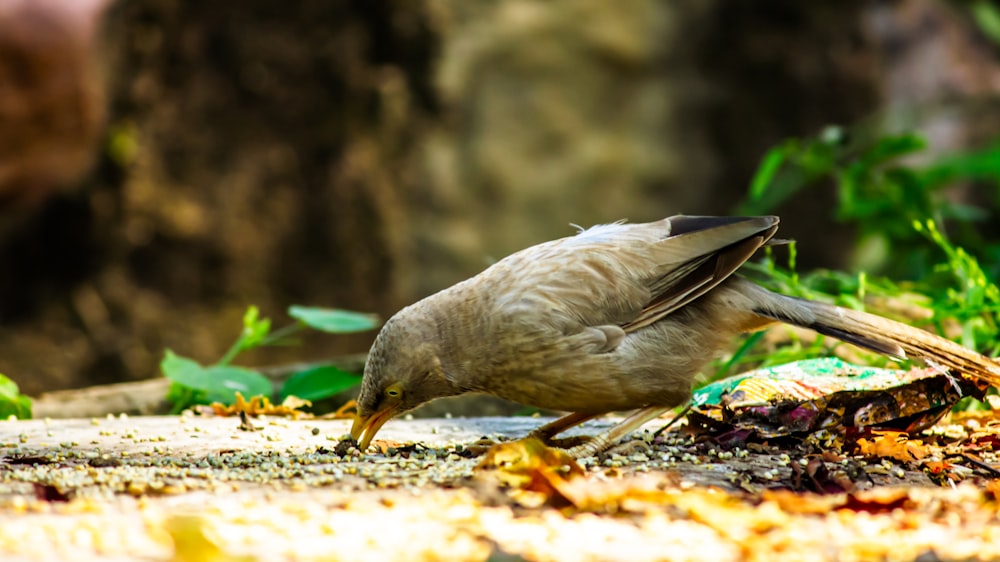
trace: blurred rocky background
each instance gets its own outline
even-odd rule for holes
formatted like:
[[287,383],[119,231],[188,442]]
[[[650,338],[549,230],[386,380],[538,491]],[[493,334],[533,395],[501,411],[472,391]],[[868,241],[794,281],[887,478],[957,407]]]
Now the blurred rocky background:
[[[804,3],[795,1],[693,2],[571,0],[257,1],[221,3],[174,0],[0,0],[0,371],[18,382],[25,393],[153,377],[165,347],[208,362],[219,357],[235,337],[247,304],[280,321],[290,303],[391,313],[409,302],[468,276],[515,249],[574,232],[568,223],[585,225],[627,218],[638,222],[677,213],[730,213],[738,206],[763,153],[786,137],[813,135],[826,126],[875,118],[891,126],[916,127],[928,134],[935,150],[948,151],[980,142],[997,130],[1000,53],[974,16],[976,3],[932,1]],[[794,199],[782,207],[782,236],[800,239],[800,264],[848,267],[852,232],[830,219],[833,189]],[[310,336],[303,347],[255,352],[256,364],[323,358],[366,349],[373,335],[350,337]],[[893,110],[957,101],[982,102],[976,111],[926,113]]]

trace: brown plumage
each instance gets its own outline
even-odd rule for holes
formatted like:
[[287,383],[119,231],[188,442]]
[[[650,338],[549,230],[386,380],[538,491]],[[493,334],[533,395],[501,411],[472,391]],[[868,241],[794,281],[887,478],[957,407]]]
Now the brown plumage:
[[1000,365],[978,353],[924,331],[874,315],[776,294],[731,274],[773,236],[778,227],[778,217],[711,217],[675,216],[651,223],[600,225],[573,236],[540,244],[509,256],[474,277],[404,308],[387,322],[375,340],[365,370],[353,432],[363,451],[385,420],[435,398],[471,392],[483,392],[529,405],[574,413],[538,430],[547,437],[595,416],[612,411],[642,409],[619,426],[572,452],[578,455],[593,454],[636,427],[689,398],[693,378],[707,362],[730,345],[735,334],[761,329],[775,320],[801,326],[874,350],[899,357],[913,356],[990,381],[1000,383]]

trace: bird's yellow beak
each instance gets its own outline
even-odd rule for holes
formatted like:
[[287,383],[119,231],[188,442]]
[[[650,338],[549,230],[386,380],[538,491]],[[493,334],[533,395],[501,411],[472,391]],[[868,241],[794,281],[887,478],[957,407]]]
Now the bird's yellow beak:
[[396,414],[396,407],[389,407],[368,416],[363,416],[358,413],[355,416],[351,431],[351,435],[354,440],[358,442],[358,448],[362,453],[366,451],[371,441],[375,435],[384,424]]

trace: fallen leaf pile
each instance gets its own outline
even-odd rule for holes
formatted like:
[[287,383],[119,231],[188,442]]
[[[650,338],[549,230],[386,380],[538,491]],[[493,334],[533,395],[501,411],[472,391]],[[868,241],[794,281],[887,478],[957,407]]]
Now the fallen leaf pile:
[[[504,435],[495,435],[477,420],[400,420],[391,430],[384,452],[355,455],[341,438],[349,425],[343,420],[252,419],[259,431],[239,431],[230,417],[195,417],[12,421],[0,423],[0,558],[14,560],[143,559],[153,561],[220,560],[684,560],[1000,560],[1000,481],[955,454],[972,455],[992,467],[997,411],[952,414],[929,431],[908,436],[884,431],[866,433],[844,451],[818,450],[807,442],[732,440],[743,444],[724,448],[715,437],[672,430],[654,438],[655,425],[633,446],[579,462],[534,440],[506,442],[483,453],[471,446],[480,437],[523,434],[524,420],[502,419]],[[461,438],[440,437],[461,428]]]
[[[269,398],[261,395],[255,396],[248,400],[239,392],[235,392],[235,402],[229,406],[216,401],[208,406],[198,406],[194,408],[195,412],[202,415],[227,416],[245,415],[250,416],[268,416],[289,417],[293,419],[311,419],[317,417],[301,409],[312,406],[311,401],[288,395],[279,405],[272,404]],[[356,406],[356,400],[350,400],[333,412],[322,415],[320,419],[353,419]]]
[[234,404],[228,405],[216,402],[208,406],[197,409],[198,413],[220,416],[235,416],[239,415],[252,416],[274,416],[289,417],[296,419],[313,416],[309,413],[302,411],[301,408],[311,406],[311,402],[290,395],[279,405],[273,405],[268,397],[259,395],[252,397],[248,402],[240,392],[236,392]]

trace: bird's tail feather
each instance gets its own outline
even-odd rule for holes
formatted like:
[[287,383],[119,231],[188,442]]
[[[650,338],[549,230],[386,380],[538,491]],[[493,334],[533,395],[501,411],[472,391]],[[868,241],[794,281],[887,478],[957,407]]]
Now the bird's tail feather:
[[754,295],[754,314],[806,328],[879,353],[899,358],[919,358],[933,365],[939,365],[983,380],[994,386],[1000,386],[1000,363],[954,342],[921,329],[869,313],[840,307],[834,305],[776,294],[754,285],[758,294]]

